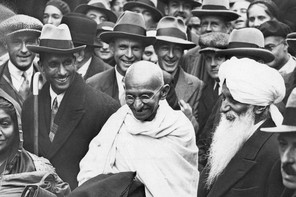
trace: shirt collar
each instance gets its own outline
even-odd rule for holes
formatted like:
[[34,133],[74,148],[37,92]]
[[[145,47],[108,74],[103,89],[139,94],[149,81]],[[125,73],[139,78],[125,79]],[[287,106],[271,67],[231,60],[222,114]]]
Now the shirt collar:
[[20,80],[22,80],[22,76],[23,72],[27,72],[26,73],[30,80],[31,76],[32,78],[33,72],[34,70],[32,65],[25,71],[23,71],[19,70],[9,59],[8,66],[9,72],[11,76]]
[[296,64],[296,63],[292,56],[290,55],[289,55],[290,57],[288,61],[279,71],[279,72],[283,77],[285,80],[285,76],[291,73],[295,70]]
[[59,106],[64,96],[65,92],[62,93],[58,95],[54,92],[50,84],[50,89],[49,90],[51,98],[51,107],[52,107],[54,99],[57,98],[58,106]]
[[119,90],[124,90],[123,85],[124,84],[123,81],[124,76],[120,74],[117,70],[117,66],[116,64],[115,69],[116,78]]
[[81,74],[82,76],[83,77],[84,77],[90,65],[92,58],[93,57],[89,58],[89,60],[82,65],[77,71],[77,73]]

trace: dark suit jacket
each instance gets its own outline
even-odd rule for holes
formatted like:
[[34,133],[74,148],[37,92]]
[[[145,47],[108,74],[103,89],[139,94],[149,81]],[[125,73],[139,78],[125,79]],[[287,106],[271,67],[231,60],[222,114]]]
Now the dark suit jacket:
[[[73,82],[66,92],[60,105],[57,113],[55,117],[56,123],[59,126],[53,142],[50,142],[49,137],[51,107],[51,100],[49,90],[49,84],[46,82],[39,95],[39,119],[39,155],[49,159],[62,179],[70,184],[72,190],[77,186],[77,182],[76,178],[79,171],[79,163],[88,150],[88,146],[90,142],[99,132],[101,128],[109,117],[111,115],[117,110],[119,106],[113,99],[101,92],[97,92],[87,85],[85,83],[81,76],[77,74]],[[33,148],[33,97],[29,97],[25,102],[23,108],[22,117],[24,137],[24,147],[28,150],[32,152]]]
[[[17,102],[22,106],[23,104],[23,100],[20,96],[17,91],[14,87],[11,80],[11,76],[8,69],[8,60],[7,62],[0,66],[0,88],[2,89],[8,94]],[[34,72],[37,72],[38,70],[37,66],[33,64],[34,68]]]
[[95,89],[103,92],[107,94],[116,100],[117,100],[118,103],[120,103],[119,98],[119,93],[118,86],[116,78],[115,68],[113,68],[100,73],[99,73],[90,78],[85,82]]
[[112,68],[113,67],[109,65],[102,60],[98,57],[94,55],[93,55],[88,69],[84,77],[83,76],[84,80],[86,80],[96,74]]
[[208,167],[204,168],[201,174],[199,184],[198,193],[198,197],[247,197],[267,197],[267,185],[271,170],[274,164],[279,157],[277,143],[277,135],[273,133],[269,133],[260,131],[260,128],[265,127],[273,127],[274,124],[270,118],[264,123],[256,131],[243,146],[232,159],[224,170],[224,171],[213,184],[210,190],[206,190],[205,182],[208,171]]

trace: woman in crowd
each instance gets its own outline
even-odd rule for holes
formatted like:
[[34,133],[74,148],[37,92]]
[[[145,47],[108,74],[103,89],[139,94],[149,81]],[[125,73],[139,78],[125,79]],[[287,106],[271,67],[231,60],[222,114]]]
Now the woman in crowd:
[[261,24],[267,21],[274,20],[278,20],[278,9],[275,3],[274,3],[270,0],[256,0],[251,3],[250,4],[247,11],[248,25],[250,27],[254,27],[258,28]]
[[[40,185],[39,194],[41,191],[50,195],[45,194],[41,196],[53,196],[55,195],[61,197],[68,195],[70,193],[70,189],[69,185],[61,180],[55,172],[54,168],[47,159],[39,157],[23,149],[23,144],[22,133],[19,114],[21,110],[20,106],[6,93],[2,90],[0,90],[0,196],[10,197],[15,196],[21,196],[21,195],[25,188],[30,188],[29,185]],[[34,193],[36,188],[32,187],[28,192]],[[42,178],[46,178],[46,182],[42,182]]]
[[46,24],[52,24],[56,26],[58,26],[61,22],[63,16],[67,14],[71,11],[67,3],[61,0],[49,0],[46,5],[44,10],[43,19],[43,23]]

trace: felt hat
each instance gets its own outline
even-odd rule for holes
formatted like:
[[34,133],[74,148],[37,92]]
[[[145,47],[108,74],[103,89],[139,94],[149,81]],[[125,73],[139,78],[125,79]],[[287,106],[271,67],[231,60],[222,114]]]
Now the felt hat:
[[287,44],[288,42],[289,47],[293,48],[295,51],[296,47],[296,32],[291,32],[293,33],[289,33],[286,38]]
[[82,14],[78,13],[70,13],[64,16],[63,17],[61,23],[62,23],[66,24],[69,28],[71,33],[72,38],[72,42],[76,45],[80,45],[97,46],[97,43],[95,43],[96,33],[97,27],[97,23],[93,20]]
[[103,3],[95,1],[89,1],[88,4],[82,4],[78,6],[74,9],[74,12],[85,14],[91,9],[93,9],[98,10],[103,13],[108,17],[108,21],[114,22],[114,24],[117,20],[117,17],[115,13],[114,13],[110,10],[107,9]]
[[202,7],[191,11],[194,16],[200,17],[200,18],[204,16],[219,16],[223,18],[228,21],[232,21],[237,19],[239,16],[238,14],[234,12],[229,9],[229,0],[203,0]]
[[296,88],[294,88],[289,97],[287,101],[285,114],[284,115],[284,119],[282,125],[275,127],[266,128],[262,128],[261,130],[267,132],[279,132],[277,133],[286,132],[296,132]]
[[[197,7],[201,6],[201,5],[200,1],[196,0],[180,0],[178,1],[182,1],[190,3],[193,7]],[[166,4],[168,4],[170,0],[159,0],[165,3]]]
[[217,52],[219,54],[223,55],[232,56],[251,57],[263,60],[266,63],[270,62],[274,60],[274,55],[269,51],[265,49],[264,48],[264,39],[263,35],[261,31],[255,28],[243,28],[238,30],[234,29],[229,36],[229,43],[227,49],[223,49]]
[[192,42],[188,41],[186,31],[186,27],[183,20],[182,19],[170,16],[164,16],[159,22],[156,29],[156,40],[159,41],[164,41],[179,44],[185,49],[189,49],[195,47],[196,45]]
[[103,32],[112,31],[113,31],[113,29],[115,25],[115,23],[107,21],[105,21],[97,25],[97,34],[99,34]]
[[258,29],[262,32],[265,38],[271,36],[277,36],[281,37],[286,38],[286,37],[290,32],[291,34],[291,30],[289,26],[279,21],[275,20],[269,20],[271,21],[264,22],[264,23],[260,25]]
[[55,53],[66,54],[78,52],[84,49],[85,45],[77,47],[74,47],[70,31],[67,25],[66,24],[62,24],[57,27],[51,24],[46,24],[42,29],[40,37],[40,45],[38,46],[32,45],[28,45],[27,48],[31,51],[37,53]]
[[129,11],[124,11],[120,16],[112,31],[105,32],[101,33],[100,37],[102,41],[107,43],[111,42],[114,38],[127,38],[139,40],[146,46],[153,44],[155,42],[155,38],[149,37],[146,36],[146,31],[145,22],[143,17],[142,14],[137,13]]
[[21,33],[26,33],[36,35],[34,36],[39,37],[43,24],[37,19],[33,17],[27,15],[17,14],[1,22],[0,27],[0,33],[6,37],[14,35]]
[[228,45],[229,36],[230,35],[225,33],[219,32],[209,32],[211,33],[202,34],[199,39],[199,44],[201,48],[199,51],[199,53],[212,52],[216,52],[220,50],[221,49],[226,49]]
[[150,11],[155,22],[158,22],[163,16],[163,15],[156,7],[154,3],[150,0],[133,0],[135,1],[131,1],[124,4],[123,8],[124,12],[126,10],[133,11],[131,10],[135,7],[143,7]]

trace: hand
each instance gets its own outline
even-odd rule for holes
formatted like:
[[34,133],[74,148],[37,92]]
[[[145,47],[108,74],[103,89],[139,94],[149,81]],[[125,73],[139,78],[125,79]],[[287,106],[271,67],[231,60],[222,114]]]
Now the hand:
[[193,115],[191,106],[183,100],[179,100],[179,102],[178,102],[182,112],[190,119],[191,119]]

